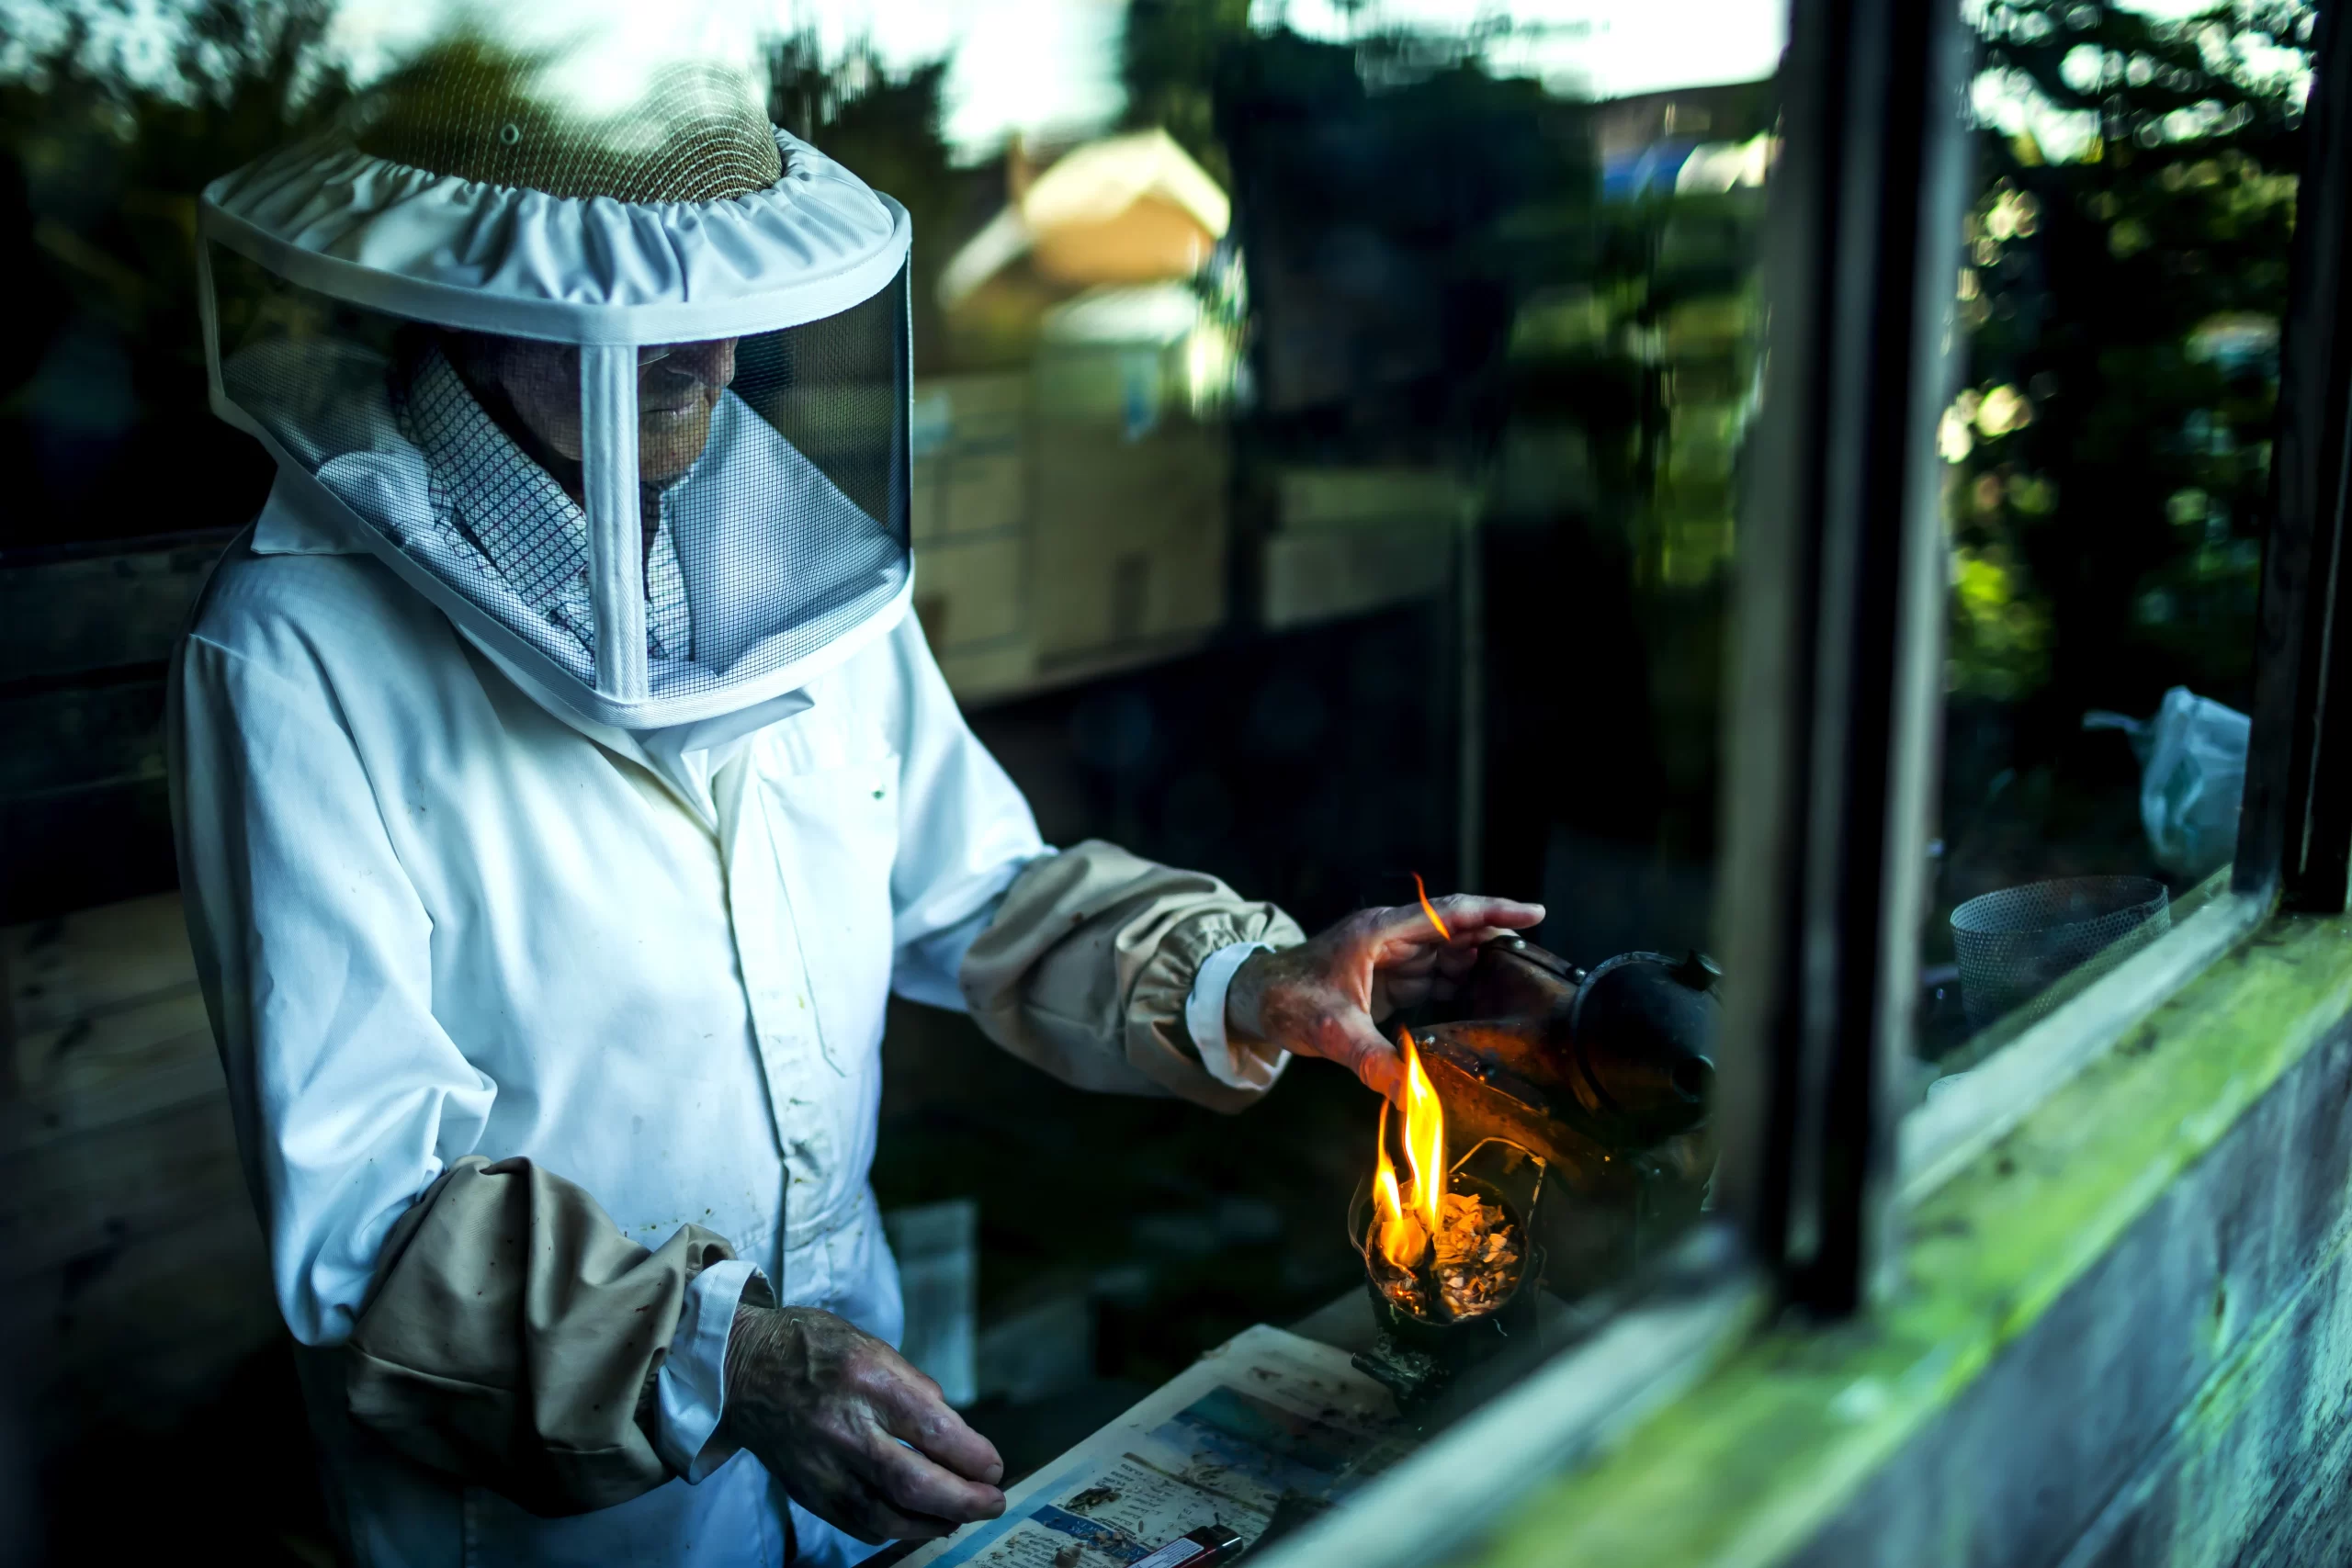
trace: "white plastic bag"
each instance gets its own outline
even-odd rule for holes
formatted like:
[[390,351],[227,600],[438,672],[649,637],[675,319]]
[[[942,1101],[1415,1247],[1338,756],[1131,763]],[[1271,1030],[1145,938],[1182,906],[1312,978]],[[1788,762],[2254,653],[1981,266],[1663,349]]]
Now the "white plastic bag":
[[2233,858],[2250,733],[2248,716],[2178,686],[2168,691],[2157,714],[2146,720],[2133,720],[2115,713],[2097,712],[2085,715],[2084,728],[2124,730],[2143,767],[2140,800],[2143,826],[2154,858],[2163,868],[2192,882],[2200,880]]

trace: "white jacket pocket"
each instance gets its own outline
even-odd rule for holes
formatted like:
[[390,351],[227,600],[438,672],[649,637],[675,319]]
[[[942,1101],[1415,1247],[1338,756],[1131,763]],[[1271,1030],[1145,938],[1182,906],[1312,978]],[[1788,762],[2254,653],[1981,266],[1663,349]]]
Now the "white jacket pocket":
[[899,759],[884,752],[802,772],[776,773],[763,780],[765,804],[773,815],[772,838],[816,1013],[820,1046],[834,1069],[849,1077],[868,1069],[880,1041],[894,956],[891,880],[899,846]]

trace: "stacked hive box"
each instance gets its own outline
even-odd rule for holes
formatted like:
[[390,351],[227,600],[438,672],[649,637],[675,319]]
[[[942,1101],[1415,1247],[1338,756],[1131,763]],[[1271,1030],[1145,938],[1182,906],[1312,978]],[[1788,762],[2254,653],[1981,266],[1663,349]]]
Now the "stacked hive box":
[[1283,468],[1275,479],[1277,527],[1262,541],[1261,616],[1267,629],[1282,629],[1329,621],[1439,593],[1452,582],[1457,539],[1477,500],[1475,489],[1451,474],[1427,468]]
[[1036,628],[1041,674],[1069,675],[1166,656],[1205,640],[1226,618],[1230,437],[1223,423],[1194,414],[1187,361],[1193,334],[1148,319],[1174,293],[1188,322],[1198,310],[1182,289],[1098,291],[1053,321],[1032,369],[1037,407],[1035,527]]
[[0,1235],[8,1242],[0,1272],[0,1325],[20,1375],[14,1381],[39,1450],[56,1453],[110,1423],[164,1429],[217,1393],[243,1359],[284,1333],[271,1300],[264,1246],[234,1149],[226,1085],[201,998],[177,894],[163,894],[0,929],[0,976],[6,989],[0,1069]]
[[1037,642],[1041,671],[1048,674],[1174,652],[1210,635],[1224,618],[1226,582],[1227,446],[1222,426],[1170,421],[1131,441],[1116,427],[1059,423],[1045,428],[1038,454],[1035,521]]
[[1088,400],[1082,407],[1057,392],[1068,355],[1049,357],[1034,375],[951,377],[920,383],[915,393],[912,527],[916,558],[915,608],[950,685],[966,701],[1007,695],[1163,658],[1204,641],[1226,617],[1229,457],[1226,428],[1172,411],[1162,418],[1156,391],[1149,400]]
[[1036,661],[1029,615],[1027,536],[1029,511],[1027,378],[1017,374],[942,378],[915,388],[911,527],[916,556],[915,608],[944,673],[960,696],[980,696],[1013,690],[1028,682]]

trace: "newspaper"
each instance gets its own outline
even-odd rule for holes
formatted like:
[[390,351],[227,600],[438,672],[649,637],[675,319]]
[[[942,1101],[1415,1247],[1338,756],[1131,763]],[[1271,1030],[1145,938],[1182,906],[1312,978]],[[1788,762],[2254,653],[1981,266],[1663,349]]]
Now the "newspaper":
[[1211,1352],[1091,1438],[1010,1490],[1002,1517],[971,1525],[910,1555],[905,1568],[1124,1568],[1199,1526],[1222,1523],[1254,1546],[1270,1534],[1283,1534],[1324,1510],[1407,1451],[1408,1435],[1386,1390],[1351,1367],[1346,1352],[1263,1325],[1251,1327]]

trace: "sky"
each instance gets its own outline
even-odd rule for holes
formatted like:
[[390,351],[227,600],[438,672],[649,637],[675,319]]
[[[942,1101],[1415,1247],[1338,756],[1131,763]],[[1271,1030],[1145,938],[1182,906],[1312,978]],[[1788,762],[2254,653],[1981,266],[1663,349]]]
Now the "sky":
[[[602,46],[576,67],[571,88],[593,101],[603,85],[639,80],[645,62],[679,54],[753,60],[761,39],[786,31],[813,29],[829,54],[865,41],[894,70],[949,55],[946,134],[964,160],[990,157],[1012,133],[1056,136],[1097,130],[1115,118],[1123,102],[1114,70],[1125,0],[678,0],[661,6],[639,0],[340,0],[334,36],[361,80],[453,25],[468,21],[531,43],[593,34]],[[1785,39],[1785,0],[1251,0],[1253,27],[1285,24],[1308,36],[1336,39],[1387,27],[1487,33],[1489,65],[1509,73],[1536,75],[1556,91],[1601,97],[1760,78],[1773,70]],[[2034,111],[1996,83],[1979,85],[1979,111],[2011,130],[2025,129]],[[2128,0],[2132,8],[2164,17],[2203,10],[2211,0]],[[134,35],[147,20],[175,0],[122,0]],[[2056,123],[2032,126],[2056,144],[2073,133]],[[0,0],[0,13],[22,9]]]
[[[1758,80],[1773,72],[1786,39],[1786,6],[1778,0],[1513,0],[1508,4],[1467,4],[1456,0],[1373,0],[1361,10],[1362,26],[1386,25],[1452,32],[1477,23],[1508,24],[1510,30],[1489,50],[1488,62],[1515,74],[1537,75],[1556,90],[1611,97],[1694,85]],[[1251,20],[1263,24],[1279,18],[1308,37],[1346,38],[1350,28],[1344,13],[1328,0],[1256,0]]]
[[[1123,102],[1114,70],[1125,0],[702,0],[692,6],[651,6],[636,0],[566,0],[562,5],[485,5],[470,0],[344,0],[336,36],[364,74],[468,14],[540,38],[591,21],[612,39],[613,60],[626,62],[683,51],[748,54],[760,35],[812,28],[831,53],[863,39],[893,69],[953,54],[947,94],[949,141],[967,159],[987,156],[1016,130],[1029,134],[1095,129],[1116,116]],[[1365,0],[1352,26],[1360,30],[1396,26],[1457,31],[1476,24],[1509,24],[1487,55],[1497,67],[1542,77],[1557,89],[1608,96],[1708,83],[1758,79],[1773,70],[1784,36],[1784,5],[1773,0]],[[1344,39],[1352,24],[1332,0],[1253,0],[1252,25],[1285,23],[1307,36]]]
[[948,55],[954,59],[946,86],[949,141],[967,158],[984,156],[1001,147],[1010,133],[1094,129],[1115,118],[1124,104],[1114,68],[1125,0],[695,0],[682,6],[648,6],[638,0],[563,0],[488,5],[479,0],[344,0],[337,16],[336,37],[363,76],[462,17],[487,19],[498,31],[549,40],[569,29],[592,29],[609,43],[597,55],[627,74],[647,60],[678,53],[752,59],[762,38],[785,32],[813,30],[829,56],[866,40],[885,65],[898,70]]

